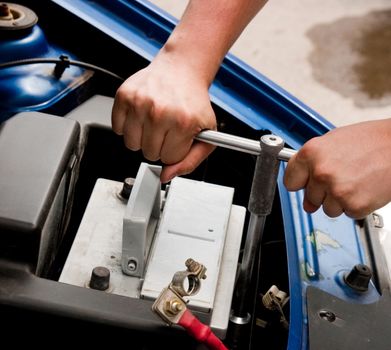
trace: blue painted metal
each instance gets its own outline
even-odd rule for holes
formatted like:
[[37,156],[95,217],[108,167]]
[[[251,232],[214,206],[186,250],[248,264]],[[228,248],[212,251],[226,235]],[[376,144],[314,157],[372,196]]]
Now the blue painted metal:
[[344,215],[338,218],[328,218],[321,209],[311,215],[304,212],[302,208],[303,191],[290,193],[283,187],[283,176],[286,165],[282,163],[278,180],[278,185],[281,202],[286,241],[291,301],[290,308],[290,331],[288,345],[288,349],[306,349],[308,340],[306,308],[305,304],[306,288],[310,285],[314,286],[349,302],[368,304],[376,301],[381,297],[372,282],[367,293],[357,293],[347,287],[343,280],[344,275],[356,264],[362,263],[367,264],[363,251],[362,243],[359,238],[359,232],[354,221]]
[[31,32],[26,33],[19,37],[15,38],[15,36],[7,37],[0,39],[0,63],[16,60],[35,57],[45,57],[49,54],[50,48],[45,36],[43,32],[39,26],[35,25],[31,30]]
[[[92,75],[79,67],[69,67],[59,80],[52,74],[55,64],[27,64],[22,66],[18,66],[0,69],[0,108],[0,123],[16,113],[26,111],[43,110],[50,107],[67,95],[76,89]],[[64,50],[48,43],[44,34],[39,26],[35,25],[30,31],[23,32],[18,36],[14,35],[0,38],[0,63],[4,63],[23,59],[34,58],[58,58],[62,54],[68,55],[70,59],[74,58]]]

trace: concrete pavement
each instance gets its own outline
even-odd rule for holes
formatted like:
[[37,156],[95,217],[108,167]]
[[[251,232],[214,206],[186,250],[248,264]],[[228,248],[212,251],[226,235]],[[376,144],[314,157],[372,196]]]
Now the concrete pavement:
[[[387,0],[330,0],[321,2],[314,0],[270,0],[264,8],[247,27],[230,51],[294,95],[334,124],[339,126],[361,121],[391,117],[391,2]],[[152,0],[152,2],[179,18],[188,2],[183,0]]]

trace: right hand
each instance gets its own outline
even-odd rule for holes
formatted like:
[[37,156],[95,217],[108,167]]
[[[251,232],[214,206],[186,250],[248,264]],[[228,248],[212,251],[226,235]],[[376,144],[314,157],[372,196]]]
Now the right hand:
[[130,149],[136,151],[141,149],[145,158],[151,161],[161,160],[166,165],[161,174],[161,179],[163,183],[170,181],[174,176],[190,173],[213,151],[214,146],[199,142],[193,142],[195,136],[203,129],[216,129],[216,119],[211,104],[208,92],[208,82],[204,82],[201,77],[183,62],[177,62],[163,55],[158,57],[147,67],[139,71],[125,81],[118,90],[116,94],[112,112],[112,127],[115,132],[124,136],[125,145]]
[[344,212],[347,216],[357,219],[362,218],[391,201],[391,119],[365,122],[334,129],[322,136],[311,139],[289,160],[284,179],[284,183],[289,191],[294,191],[305,188],[303,207],[307,212],[312,213],[322,206],[325,213],[331,217],[337,217]]

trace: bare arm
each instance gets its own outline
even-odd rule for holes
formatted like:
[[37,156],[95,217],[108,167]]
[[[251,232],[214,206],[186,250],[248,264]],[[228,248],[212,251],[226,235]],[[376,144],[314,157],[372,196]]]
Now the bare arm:
[[192,0],[189,4],[183,16],[181,21],[168,40],[161,53],[166,54],[186,62],[190,68],[194,70],[207,85],[210,85],[217,71],[222,60],[229,49],[241,33],[245,27],[266,2],[265,0]]
[[214,147],[201,143],[193,142],[194,136],[204,129],[216,129],[216,120],[209,98],[208,89],[226,53],[245,27],[266,2],[265,0],[191,0],[181,20],[162,49],[149,66],[130,77],[117,91],[112,113],[113,130],[119,134],[123,134],[126,146],[133,150],[142,149],[144,156],[151,161],[161,159],[163,163],[168,164],[164,169],[161,176],[162,182],[166,182],[175,176],[192,172],[209,154]]

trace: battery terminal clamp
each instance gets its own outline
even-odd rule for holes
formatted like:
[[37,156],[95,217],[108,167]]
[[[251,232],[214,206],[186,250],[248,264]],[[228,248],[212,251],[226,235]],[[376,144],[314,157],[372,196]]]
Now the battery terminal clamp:
[[152,310],[156,313],[169,325],[178,324],[179,320],[187,308],[187,301],[184,300],[184,297],[193,296],[199,292],[201,285],[201,280],[206,278],[206,267],[189,257],[185,263],[187,270],[175,272],[171,282],[167,288],[164,288],[152,306]]
[[[188,270],[176,272],[167,288],[164,288],[152,306],[152,310],[165,322],[169,325],[175,324],[184,328],[188,334],[201,343],[205,344],[209,350],[228,350],[220,339],[214,334],[209,326],[205,325],[198,320],[187,307],[187,301],[183,298],[197,294],[201,286],[201,280],[206,278],[206,267],[190,258],[184,262]],[[188,286],[184,287],[187,279]]]

